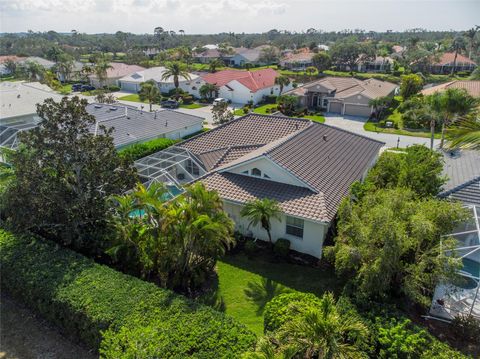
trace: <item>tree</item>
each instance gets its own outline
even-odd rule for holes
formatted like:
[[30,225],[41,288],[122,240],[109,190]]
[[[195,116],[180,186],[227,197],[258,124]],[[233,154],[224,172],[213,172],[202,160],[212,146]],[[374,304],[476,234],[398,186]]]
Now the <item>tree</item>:
[[359,42],[354,38],[348,38],[344,40],[338,41],[332,46],[330,50],[330,54],[334,63],[345,67],[349,69],[352,74],[356,69],[359,63],[372,60],[375,58],[374,48],[368,44]]
[[464,116],[472,112],[476,111],[478,105],[478,101],[467,93],[465,89],[448,88],[446,91],[428,96],[427,100],[430,104],[442,126],[440,148],[443,148],[445,138],[446,128],[454,122],[460,116]]
[[36,62],[32,61],[27,61],[24,66],[24,70],[27,77],[30,81],[37,81],[43,79],[43,78],[45,74],[45,69],[41,65]]
[[166,64],[165,69],[165,70],[162,75],[161,79],[164,80],[168,80],[171,76],[173,79],[174,85],[177,93],[178,93],[179,85],[179,78],[182,77],[187,80],[191,80],[191,77],[185,65],[185,64],[178,62],[171,62]]
[[234,115],[232,111],[228,108],[228,103],[226,102],[219,102],[215,104],[214,104],[211,111],[212,111],[212,119],[214,124],[221,124],[225,123],[234,119]]
[[267,65],[272,64],[277,62],[279,58],[279,51],[273,46],[267,46],[262,49],[261,52],[259,59],[260,62]]
[[17,63],[11,59],[7,59],[4,63],[3,65],[8,74],[14,74],[16,71],[17,67]]
[[214,96],[218,93],[219,89],[216,85],[208,83],[206,83],[199,88],[199,93],[202,98],[207,99],[207,98],[211,100]]
[[93,69],[93,73],[95,74],[98,79],[100,87],[103,87],[105,82],[107,78],[107,71],[112,68],[112,67],[109,62],[108,63],[105,59],[101,59],[95,63],[95,65]]
[[306,67],[305,72],[309,75],[310,79],[317,70],[316,67],[312,66]]
[[321,73],[326,70],[328,70],[331,66],[331,59],[330,55],[326,52],[325,51],[321,51],[313,56],[312,59],[313,66],[316,68],[319,73]]
[[404,100],[406,100],[417,93],[422,90],[423,84],[423,79],[419,76],[415,74],[411,74],[407,75],[401,75],[400,94]]
[[290,95],[282,95],[277,97],[277,102],[280,112],[288,116],[292,116],[294,112],[298,102],[298,98],[296,96]]
[[144,276],[158,280],[162,286],[190,294],[205,281],[214,269],[217,259],[234,243],[233,234],[233,223],[222,208],[222,201],[216,192],[207,191],[202,183],[198,182],[186,188],[185,193],[167,203],[166,190],[162,183],[145,188],[140,183],[133,192],[113,199],[116,204],[113,218],[118,234],[116,242],[109,252],[115,260],[119,261],[125,268],[136,269]]
[[57,45],[53,46],[48,50],[47,49],[46,56],[47,58],[55,62],[58,62],[62,54],[64,54],[63,50],[56,46]]
[[455,74],[458,53],[463,50],[466,50],[466,42],[464,37],[462,36],[456,36],[453,41],[452,44],[451,50],[453,50],[455,55],[454,56],[453,66],[452,68],[451,75]]
[[55,65],[58,72],[62,75],[63,79],[63,81],[68,81],[72,72],[74,67],[74,63],[73,58],[69,55],[65,53],[62,53],[58,58],[56,65]]
[[478,25],[466,31],[465,34],[466,38],[468,38],[469,44],[469,55],[468,53],[469,58],[471,58],[473,50],[475,46],[475,39],[476,35],[480,28]]
[[426,306],[430,304],[433,291],[439,281],[449,281],[457,279],[456,269],[460,266],[460,259],[447,255],[447,251],[455,247],[456,241],[443,236],[451,232],[458,223],[468,217],[460,204],[431,198],[421,201],[415,200],[415,194],[406,188],[400,188],[384,189],[370,192],[357,203],[353,203],[346,198],[342,203],[339,210],[338,234],[334,246],[335,268],[337,273],[348,277],[355,288],[359,297],[384,300],[389,297],[403,295],[415,302]]
[[474,115],[470,115],[472,116],[467,116],[461,119],[453,126],[447,130],[446,134],[448,142],[448,147],[451,149],[461,149],[480,150],[480,120]]
[[102,90],[98,90],[99,92],[95,97],[95,101],[99,103],[112,104],[116,102],[116,100],[115,96],[111,93],[106,93],[106,92]]
[[388,96],[383,96],[385,97],[378,97],[370,100],[369,102],[369,106],[373,107],[374,111],[374,116],[378,119],[382,119],[383,111],[387,109],[390,105],[392,101],[392,98]]
[[336,307],[334,298],[331,293],[326,293],[322,297],[318,306],[311,308],[301,315],[286,323],[279,331],[279,338],[284,347],[290,349],[287,351],[295,356],[306,358],[327,358],[332,359],[339,358],[367,358],[366,353],[361,350],[352,339],[366,337],[369,333],[368,327],[357,318],[350,316],[344,316],[340,315]]
[[241,211],[241,216],[246,217],[249,221],[249,226],[256,226],[260,224],[262,228],[266,231],[269,239],[270,244],[272,244],[271,227],[271,219],[280,219],[281,210],[280,207],[276,201],[266,198],[261,199],[257,199],[249,202],[245,204]]
[[152,112],[152,104],[156,102],[159,98],[161,95],[156,83],[152,80],[149,80],[149,81],[141,83],[140,86],[141,88],[138,94],[141,101],[148,101],[150,109],[150,112]]
[[98,253],[103,243],[101,237],[106,229],[108,207],[106,198],[113,194],[119,194],[131,188],[136,178],[132,166],[120,158],[115,149],[111,135],[112,130],[99,124],[94,134],[91,130],[96,124],[95,118],[86,111],[87,100],[80,100],[77,96],[70,99],[65,97],[58,103],[51,99],[37,105],[37,113],[42,120],[37,128],[19,134],[20,148],[12,154],[10,160],[15,172],[15,180],[6,193],[7,213],[16,226],[40,233],[65,245],[91,253]]
[[217,68],[226,66],[225,65],[225,64],[221,59],[215,58],[209,62],[209,72],[214,73],[217,71]]
[[275,84],[279,86],[279,96],[282,94],[284,87],[289,86],[291,82],[289,78],[287,76],[281,75],[275,78]]

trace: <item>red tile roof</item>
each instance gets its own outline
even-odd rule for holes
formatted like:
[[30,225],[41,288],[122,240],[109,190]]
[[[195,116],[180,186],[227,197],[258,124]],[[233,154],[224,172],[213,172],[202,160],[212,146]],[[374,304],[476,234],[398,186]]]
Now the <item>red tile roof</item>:
[[236,80],[253,92],[255,92],[261,89],[274,86],[275,78],[279,76],[279,73],[272,69],[268,68],[254,71],[232,70],[225,70],[214,73],[207,74],[203,76],[204,80],[209,83],[220,87],[226,85],[232,81]]
[[[449,52],[451,53],[445,53],[440,57],[439,61],[434,61],[435,66],[436,65],[444,65],[453,64],[455,56],[455,53]],[[476,65],[476,63],[472,60],[467,57],[460,54],[457,55],[457,61],[456,59],[457,64],[463,63]]]
[[9,60],[16,62],[22,61],[23,60],[27,58],[23,57],[20,57],[13,55],[3,55],[5,56],[0,56],[0,63],[3,63]]

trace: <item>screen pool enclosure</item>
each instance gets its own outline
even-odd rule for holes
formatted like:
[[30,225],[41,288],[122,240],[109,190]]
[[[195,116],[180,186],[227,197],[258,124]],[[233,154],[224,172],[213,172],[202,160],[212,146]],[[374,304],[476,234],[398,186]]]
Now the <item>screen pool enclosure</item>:
[[439,318],[447,320],[451,320],[460,315],[472,315],[480,320],[480,227],[479,223],[480,217],[480,206],[471,205],[467,207],[471,214],[471,218],[456,228],[450,236],[457,240],[457,247],[454,251],[456,256],[461,259],[462,266],[459,271],[460,277],[459,283],[443,283],[436,286],[430,310],[430,315]]
[[19,143],[18,138],[18,134],[22,132],[30,130],[36,127],[40,121],[39,117],[30,118],[24,117],[23,118],[9,119],[4,119],[0,120],[0,147],[1,147],[13,150],[17,149]]
[[135,166],[141,182],[148,188],[153,183],[163,183],[172,198],[183,192],[183,185],[191,182],[204,175],[206,171],[200,161],[189,151],[181,147],[173,146],[161,151],[160,151],[136,161]]

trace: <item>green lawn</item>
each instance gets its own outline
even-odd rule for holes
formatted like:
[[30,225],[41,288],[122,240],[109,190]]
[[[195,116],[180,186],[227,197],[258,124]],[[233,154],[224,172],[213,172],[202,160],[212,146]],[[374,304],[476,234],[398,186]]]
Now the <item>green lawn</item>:
[[327,290],[339,294],[343,285],[342,281],[338,279],[331,268],[316,268],[275,261],[271,258],[265,258],[265,256],[258,256],[252,259],[247,258],[244,254],[237,254],[227,256],[217,263],[218,282],[215,287],[215,291],[206,296],[202,300],[225,312],[246,325],[258,335],[263,334],[263,306],[275,295],[287,291],[293,291],[310,292],[320,296]]
[[134,102],[147,103],[147,101],[141,101],[138,94],[133,94],[124,96],[118,98],[118,100],[129,101]]
[[301,118],[309,119],[315,122],[322,123],[326,122],[324,116],[318,115],[306,115],[308,116],[304,116]]
[[58,92],[63,95],[67,95],[71,93],[72,91],[72,84],[64,84],[66,85],[62,85],[61,88],[58,89]]
[[[276,109],[277,108],[277,104],[267,104],[253,109],[254,114],[255,113],[262,114],[270,114],[270,110],[272,109]],[[309,119],[315,122],[324,123],[326,119],[322,116],[318,115],[307,115],[307,116],[300,117],[302,118]],[[242,108],[234,110],[234,115],[239,116],[244,116],[245,114]]]

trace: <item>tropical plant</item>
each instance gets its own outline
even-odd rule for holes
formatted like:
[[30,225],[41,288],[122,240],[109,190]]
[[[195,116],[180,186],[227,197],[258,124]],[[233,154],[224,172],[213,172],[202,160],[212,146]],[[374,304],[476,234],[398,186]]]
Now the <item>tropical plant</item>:
[[279,58],[279,53],[278,49],[273,46],[267,46],[262,49],[261,52],[259,59],[260,62],[266,64],[272,64],[277,62]]
[[245,204],[241,211],[241,216],[247,218],[249,221],[249,226],[256,226],[260,224],[262,228],[266,231],[269,239],[270,244],[272,244],[271,227],[271,220],[276,219],[280,219],[281,211],[279,204],[275,201],[267,198],[261,199],[256,199]]
[[122,193],[133,186],[135,179],[135,172],[131,165],[119,157],[113,143],[112,130],[99,125],[95,134],[90,131],[96,122],[94,117],[86,112],[87,101],[74,97],[70,99],[65,97],[59,103],[49,98],[42,104],[37,105],[37,113],[42,120],[37,128],[18,134],[21,145],[18,150],[8,156],[15,173],[15,179],[8,188],[4,201],[6,209],[4,213],[18,227],[41,233],[56,241],[74,248],[92,253],[98,252],[104,243],[101,237],[106,229],[108,207],[107,199],[110,195]]
[[331,59],[330,55],[326,52],[325,51],[321,51],[316,54],[312,57],[312,61],[313,65],[317,70],[320,74],[324,71],[329,69],[331,65]]
[[165,81],[172,77],[176,92],[177,94],[179,90],[179,78],[182,77],[187,80],[188,80],[192,79],[189,73],[185,64],[178,62],[170,62],[165,65],[165,70],[162,75],[161,79]]
[[388,108],[392,101],[392,98],[388,96],[383,96],[385,97],[380,97],[374,98],[369,101],[369,106],[373,107],[374,111],[374,114],[377,119],[382,119],[383,112]]
[[219,67],[224,67],[225,65],[225,64],[221,59],[217,58],[216,58],[212,60],[208,63],[209,72],[214,73],[216,72]]
[[298,99],[296,96],[290,95],[280,95],[282,96],[278,96],[276,101],[278,105],[279,110],[284,114],[288,116],[289,116],[293,115],[296,107],[298,103]]
[[350,316],[341,316],[336,307],[334,298],[331,293],[326,293],[322,297],[318,306],[310,309],[292,320],[287,322],[279,330],[279,338],[281,345],[296,356],[306,358],[323,358],[327,359],[344,358],[367,358],[366,353],[361,350],[357,342],[369,334],[367,326],[357,318]]
[[314,75],[317,70],[316,67],[312,66],[310,66],[305,69],[306,74],[308,74],[310,78]]
[[468,55],[470,59],[472,57],[472,53],[476,43],[475,39],[478,32],[480,28],[478,25],[466,31],[465,34],[466,38],[468,38],[469,44],[469,53]]
[[74,67],[74,63],[73,59],[70,55],[63,53],[58,57],[58,60],[55,66],[58,73],[62,75],[63,79],[63,81],[67,81],[69,80]]
[[141,101],[148,101],[149,105],[150,112],[152,112],[152,104],[156,102],[159,98],[161,95],[156,83],[152,80],[150,80],[140,84],[140,90],[138,94]]
[[228,104],[227,102],[218,102],[213,105],[211,110],[212,114],[212,120],[214,124],[222,124],[230,121],[234,119],[234,115],[232,110],[229,109]]
[[351,37],[343,40],[337,41],[331,48],[329,53],[334,63],[345,67],[349,69],[352,74],[356,69],[359,63],[371,60],[375,58],[374,50],[372,46],[368,44],[358,42],[355,37]]
[[447,129],[446,134],[447,142],[449,149],[456,149],[458,148],[463,149],[480,150],[480,121],[477,115],[476,114],[464,117],[457,121],[451,128]]
[[112,67],[109,62],[105,59],[100,59],[100,60],[96,62],[93,68],[93,72],[97,78],[99,82],[100,87],[103,87],[105,82],[107,78],[107,74],[108,70],[112,68]]
[[455,51],[454,52],[454,56],[453,65],[451,73],[451,75],[455,74],[457,61],[458,53],[462,51],[462,50],[466,50],[466,41],[464,37],[460,35],[455,37],[452,43],[451,50]]
[[219,89],[216,85],[208,83],[206,83],[199,88],[199,93],[202,98],[207,99],[207,98],[211,100],[214,96],[218,93]]
[[289,78],[287,76],[281,75],[275,78],[275,84],[279,86],[279,96],[282,94],[284,87],[289,86],[291,82]]
[[407,75],[401,75],[400,94],[404,100],[408,99],[419,92],[422,89],[423,85],[423,81],[421,77],[415,74],[411,74]]
[[45,70],[43,66],[36,62],[32,61],[26,61],[24,66],[23,67],[24,72],[29,80],[31,81],[35,81],[42,80],[45,74]]
[[3,65],[8,74],[14,74],[16,71],[17,67],[17,63],[11,59],[7,59],[4,63]]

